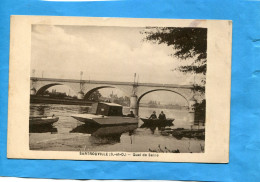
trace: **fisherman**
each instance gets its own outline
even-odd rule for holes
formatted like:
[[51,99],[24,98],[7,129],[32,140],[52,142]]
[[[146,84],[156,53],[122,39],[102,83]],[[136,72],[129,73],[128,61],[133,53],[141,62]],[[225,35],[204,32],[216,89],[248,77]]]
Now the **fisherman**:
[[160,113],[158,118],[163,121],[166,120],[166,116],[162,110],[161,113]]
[[156,112],[154,110],[153,112],[149,118],[150,119],[157,119]]
[[130,111],[130,114],[127,115],[127,117],[135,117],[134,113],[132,112],[134,111]]

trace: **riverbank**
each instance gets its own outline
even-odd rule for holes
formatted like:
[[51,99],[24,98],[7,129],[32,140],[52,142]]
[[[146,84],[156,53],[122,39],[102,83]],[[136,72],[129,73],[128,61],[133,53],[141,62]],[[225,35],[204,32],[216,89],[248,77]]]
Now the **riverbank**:
[[182,139],[183,137],[188,138],[196,138],[201,140],[205,140],[205,128],[201,129],[190,129],[178,128],[174,129],[168,128],[164,128],[166,129],[162,129],[161,134],[165,136],[171,135],[177,139]]
[[83,100],[77,99],[68,99],[62,98],[64,99],[60,98],[50,98],[42,96],[38,96],[32,95],[30,97],[30,103],[34,103],[38,104],[36,103],[52,104],[56,104],[73,105],[79,105],[86,106],[90,106],[95,102]]
[[[205,141],[194,137],[190,138],[184,137],[180,139],[175,138],[172,134],[166,135],[162,132],[162,128],[142,128],[140,127],[143,122],[139,119],[139,127],[130,132],[127,131],[120,136],[111,134],[105,136],[99,137],[95,134],[90,134],[85,129],[79,130],[76,133],[70,132],[85,124],[71,117],[71,115],[78,114],[84,114],[88,112],[89,106],[53,104],[30,104],[30,115],[35,116],[54,115],[59,117],[59,120],[53,124],[53,127],[34,130],[29,130],[29,146],[31,150],[60,151],[79,151],[83,149],[90,151],[115,151],[138,152],[152,152],[151,151],[162,153],[163,151],[157,150],[159,145],[164,152],[197,153],[202,153],[201,146],[205,146]],[[195,130],[205,128],[202,126],[194,126],[194,114],[184,110],[179,110],[163,109],[168,118],[175,118],[174,126],[163,128],[169,130],[170,127],[173,130],[179,128],[183,128],[187,130]],[[140,117],[145,117],[150,115],[155,110],[158,114],[162,109],[145,108],[141,107],[139,111]],[[129,108],[124,108],[123,113],[125,114],[129,114]],[[106,134],[103,131],[102,134]]]

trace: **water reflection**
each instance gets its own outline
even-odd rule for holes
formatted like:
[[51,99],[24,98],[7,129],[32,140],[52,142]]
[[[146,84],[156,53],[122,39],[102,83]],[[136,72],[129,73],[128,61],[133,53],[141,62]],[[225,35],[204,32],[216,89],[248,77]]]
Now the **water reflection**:
[[138,128],[138,124],[125,125],[111,126],[92,126],[83,124],[77,127],[70,131],[70,133],[78,133],[91,134],[90,141],[95,144],[109,144],[120,143],[120,138],[123,133],[128,133],[129,135],[130,136],[134,134],[134,130]]
[[83,114],[84,114],[88,113],[89,109],[89,107],[80,107],[79,106],[78,113]]
[[159,131],[163,131],[165,128],[166,127],[170,127],[175,125],[172,123],[167,123],[159,122],[161,123],[153,124],[155,123],[149,124],[150,123],[145,123],[140,126],[140,128],[146,128],[150,129],[152,134],[154,134],[157,128],[158,128]]
[[195,119],[193,126],[199,126],[197,127],[201,126],[205,126],[205,122],[197,121]]
[[29,127],[29,132],[32,133],[49,133],[49,132],[53,134],[57,133],[57,128],[56,128],[51,125],[33,125]]
[[[149,149],[157,151],[159,143],[162,149],[176,150],[180,150],[181,153],[186,152],[201,152],[201,146],[204,146],[204,140],[203,135],[205,132],[200,130],[204,129],[203,123],[194,122],[194,114],[184,110],[164,109],[164,112],[168,118],[175,118],[172,126],[151,126],[143,125],[143,122],[140,118],[138,125],[131,125],[99,127],[89,127],[76,120],[71,117],[72,114],[82,114],[87,112],[90,107],[87,106],[61,105],[55,104],[30,104],[30,116],[49,116],[54,115],[59,117],[59,120],[51,126],[43,127],[44,126],[39,126],[32,128],[30,126],[30,148],[40,150],[79,150],[86,147],[87,150],[100,151],[125,151],[148,152]],[[160,112],[162,109],[147,108],[141,107],[139,111],[141,118],[149,117],[153,111]],[[129,108],[124,108],[122,113],[127,114],[129,113]],[[186,129],[182,131],[175,132],[174,131],[179,128]],[[190,134],[186,130],[197,130]]]
[[165,123],[151,124],[144,123],[139,127],[142,128],[146,128],[161,127],[165,127],[170,126],[168,127],[173,126],[175,125],[172,123],[167,123],[169,124]]
[[30,108],[30,115],[33,116],[43,116],[48,115],[48,111],[50,110],[50,106],[48,105],[37,105]]

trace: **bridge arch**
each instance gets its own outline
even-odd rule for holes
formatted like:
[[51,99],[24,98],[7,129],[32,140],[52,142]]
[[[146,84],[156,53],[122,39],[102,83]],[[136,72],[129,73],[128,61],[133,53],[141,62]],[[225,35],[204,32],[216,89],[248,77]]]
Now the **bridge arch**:
[[86,99],[88,99],[92,93],[98,90],[105,88],[112,88],[122,91],[124,94],[125,95],[129,97],[131,96],[132,90],[131,85],[130,90],[128,84],[127,86],[123,85],[116,85],[110,84],[112,85],[104,84],[94,85],[94,87],[90,85],[86,84],[86,87],[84,87],[84,92],[85,94],[83,98]]
[[98,86],[100,87],[96,87],[88,91],[84,96],[84,100],[88,100],[91,95],[91,94],[100,89],[107,88],[117,88],[113,86]]
[[[137,100],[137,105],[139,106],[139,104],[142,98],[146,95],[153,92],[160,91],[166,91],[176,93],[176,94],[182,96],[180,97],[184,98],[187,103],[187,106],[189,106],[189,100],[183,95],[178,92],[174,91],[175,90],[165,89],[155,89],[148,91],[139,96]],[[139,109],[139,107],[137,108]]]
[[76,93],[71,87],[65,84],[59,83],[52,83],[45,85],[41,87],[37,90],[35,95],[43,95],[45,91],[51,87],[60,85],[68,87]]
[[176,91],[169,89],[151,89],[153,90],[146,91],[146,92],[142,94],[138,97],[135,95],[132,96],[130,102],[131,100],[130,105],[130,110],[132,110],[133,111],[135,115],[139,115],[139,105],[142,98],[146,95],[152,92],[161,91],[167,91],[175,93],[179,95],[184,98],[187,103],[187,105],[190,109],[190,101],[183,95]]

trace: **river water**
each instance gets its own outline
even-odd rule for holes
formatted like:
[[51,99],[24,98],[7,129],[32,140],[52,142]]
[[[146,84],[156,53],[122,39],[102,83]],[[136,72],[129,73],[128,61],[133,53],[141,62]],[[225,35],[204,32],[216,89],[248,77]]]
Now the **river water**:
[[[205,141],[195,138],[176,138],[171,135],[166,135],[162,130],[162,128],[151,128],[143,127],[143,122],[139,119],[138,125],[132,125],[114,126],[98,128],[96,127],[87,127],[82,123],[71,117],[72,114],[80,114],[87,113],[90,107],[86,106],[64,105],[53,104],[30,104],[30,116],[37,116],[52,115],[54,114],[59,117],[58,122],[54,123],[53,126],[47,127],[30,128],[30,150],[62,151],[78,151],[82,149],[92,151],[115,151],[138,152],[146,152],[153,151],[164,152],[178,150],[182,153],[192,152],[197,153],[203,152]],[[194,124],[194,114],[184,110],[150,108],[140,107],[139,112],[140,117],[149,117],[154,110],[158,114],[162,109],[168,118],[174,118],[174,125],[167,127],[174,128],[197,129],[205,128],[200,124]],[[129,108],[124,108],[123,110],[124,114],[129,114]]]

